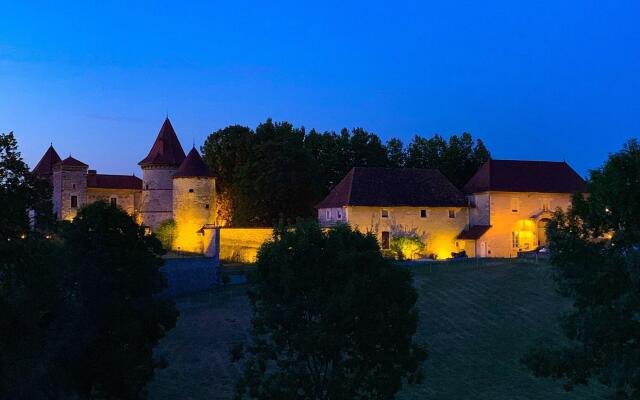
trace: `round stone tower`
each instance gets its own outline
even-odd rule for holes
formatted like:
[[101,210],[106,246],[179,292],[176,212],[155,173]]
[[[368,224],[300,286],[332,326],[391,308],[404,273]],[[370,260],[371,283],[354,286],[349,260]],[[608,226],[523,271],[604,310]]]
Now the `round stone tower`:
[[138,163],[143,171],[143,181],[141,207],[141,223],[153,229],[157,228],[160,223],[173,217],[172,209],[173,195],[173,177],[181,164],[185,159],[185,153],[168,118],[166,118],[154,143],[147,157]]
[[210,244],[210,236],[208,231],[212,228],[215,221],[215,180],[194,146],[188,154],[173,177],[173,203],[174,219],[176,223],[176,235],[174,243],[174,249],[179,251],[204,254]]

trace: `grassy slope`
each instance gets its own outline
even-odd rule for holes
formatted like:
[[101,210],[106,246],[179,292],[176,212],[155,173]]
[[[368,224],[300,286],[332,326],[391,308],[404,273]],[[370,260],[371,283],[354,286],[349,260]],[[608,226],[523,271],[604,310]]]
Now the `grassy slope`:
[[[518,361],[531,342],[561,339],[557,318],[569,305],[554,293],[549,267],[543,264],[527,264],[491,260],[477,266],[473,261],[414,269],[415,285],[419,291],[420,325],[417,339],[427,344],[430,356],[425,365],[425,383],[407,388],[397,397],[404,399],[602,399],[606,392],[600,387],[578,388],[575,393],[564,393],[560,383],[533,378]],[[170,367],[159,372],[149,387],[150,399],[229,399],[239,370],[229,362],[228,351],[231,344],[245,337],[250,318],[250,312],[242,285],[184,298],[177,300],[181,315],[177,326],[159,346],[158,353],[168,359]]]

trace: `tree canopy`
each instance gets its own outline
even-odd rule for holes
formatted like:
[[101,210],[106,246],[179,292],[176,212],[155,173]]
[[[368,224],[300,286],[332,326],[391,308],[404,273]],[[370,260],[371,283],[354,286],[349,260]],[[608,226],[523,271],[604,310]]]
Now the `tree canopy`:
[[573,310],[563,318],[563,329],[569,341],[568,345],[554,347],[544,346],[533,349],[524,360],[536,375],[565,380],[565,386],[569,391],[575,384],[586,384],[593,378],[615,389],[617,399],[640,399],[640,393],[640,266],[640,145],[635,139],[625,145],[622,151],[611,155],[602,168],[591,172],[588,184],[588,196],[576,195],[568,212],[558,211],[548,227],[552,263],[556,266],[558,288],[561,294],[573,300]]
[[314,217],[314,207],[354,166],[437,168],[455,184],[460,187],[472,176],[481,164],[489,159],[489,153],[481,140],[473,140],[470,134],[452,135],[448,142],[439,135],[429,139],[416,135],[407,148],[398,138],[391,138],[386,144],[374,133],[361,128],[343,129],[338,133],[332,131],[320,132],[298,128],[287,122],[274,122],[269,119],[252,131],[249,127],[230,126],[212,133],[207,139],[202,149],[205,161],[217,177],[219,198],[218,208],[222,217],[230,219],[234,226],[274,226],[279,223],[293,223],[298,217]]
[[411,276],[408,271],[394,267],[382,257],[375,237],[354,231],[344,225],[324,233],[315,222],[299,222],[294,229],[276,233],[273,241],[265,244],[259,251],[255,283],[249,293],[253,310],[252,337],[245,353],[245,371],[238,385],[238,398],[280,399],[392,399],[405,381],[413,382],[421,377],[420,363],[427,357],[425,351],[412,339],[417,327],[416,292],[411,283]]

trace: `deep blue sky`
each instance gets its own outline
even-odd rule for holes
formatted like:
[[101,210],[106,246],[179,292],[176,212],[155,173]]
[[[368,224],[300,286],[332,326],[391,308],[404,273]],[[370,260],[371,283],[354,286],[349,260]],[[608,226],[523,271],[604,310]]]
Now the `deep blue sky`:
[[467,131],[484,140],[495,158],[564,160],[583,173],[602,164],[609,152],[618,150],[626,140],[640,134],[640,1],[417,2],[279,2],[224,1],[138,3],[119,1],[74,3],[0,0],[0,132],[15,131],[25,159],[33,167],[51,140],[62,157],[70,154],[104,173],[140,173],[136,163],[146,155],[167,111],[185,148],[200,144],[210,132],[233,123],[254,126],[269,117],[325,131],[360,125],[386,139],[396,136],[408,141],[415,133],[448,135]]

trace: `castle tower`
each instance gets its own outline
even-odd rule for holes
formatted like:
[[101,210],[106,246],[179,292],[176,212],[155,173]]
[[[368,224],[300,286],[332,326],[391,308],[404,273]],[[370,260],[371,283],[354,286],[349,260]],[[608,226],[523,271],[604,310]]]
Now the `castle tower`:
[[51,144],[41,159],[32,171],[36,175],[51,180],[52,178],[54,165],[62,161],[55,149]]
[[53,199],[54,212],[59,220],[71,220],[77,215],[78,209],[87,203],[87,171],[88,165],[70,156],[67,158],[55,164],[52,168]]
[[176,238],[174,244],[174,250],[195,253],[204,253],[209,246],[206,242],[211,240],[211,235],[205,235],[205,230],[214,224],[215,212],[215,180],[194,146],[189,153],[173,177],[173,203],[174,219],[176,223]]
[[152,230],[165,220],[172,218],[173,186],[172,178],[185,158],[185,153],[168,118],[166,118],[154,143],[147,157],[138,163],[143,171],[143,179],[141,213],[142,224],[149,226]]

